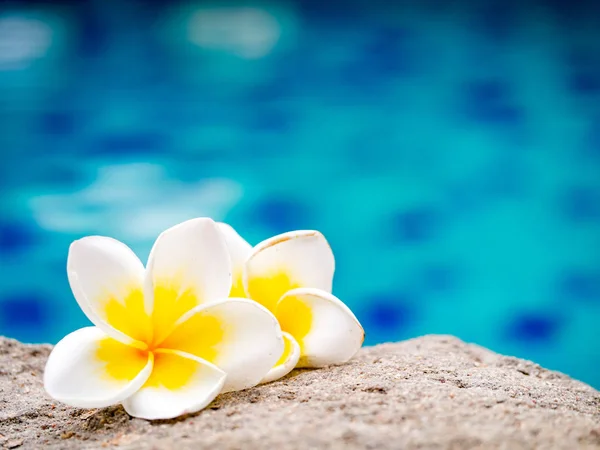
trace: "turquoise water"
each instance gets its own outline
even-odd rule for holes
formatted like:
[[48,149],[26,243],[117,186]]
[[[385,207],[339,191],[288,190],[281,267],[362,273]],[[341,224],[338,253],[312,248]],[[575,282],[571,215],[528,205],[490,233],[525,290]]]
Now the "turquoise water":
[[492,1],[452,2],[403,2],[393,10],[386,2],[244,2],[244,8],[205,3],[70,2],[31,6],[27,2],[0,9],[0,333],[28,342],[54,342],[87,322],[70,293],[65,271],[68,244],[87,234],[109,235],[128,243],[144,261],[155,237],[165,228],[186,219],[206,215],[229,222],[252,243],[291,229],[318,228],[328,237],[338,261],[333,291],[353,309],[367,330],[367,344],[446,332],[504,353],[527,358],[600,387],[600,37],[600,7],[592,3]]

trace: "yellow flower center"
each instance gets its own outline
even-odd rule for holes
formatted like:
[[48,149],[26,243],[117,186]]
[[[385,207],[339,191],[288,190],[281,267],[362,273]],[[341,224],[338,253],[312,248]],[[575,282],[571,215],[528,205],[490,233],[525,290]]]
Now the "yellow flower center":
[[282,301],[280,301],[283,295],[293,289],[301,287],[299,283],[295,282],[291,276],[285,271],[281,271],[269,276],[263,277],[254,277],[249,280],[248,285],[248,293],[250,298],[261,304],[268,309],[275,315],[279,322],[282,330],[289,333],[296,339],[300,346],[302,352],[304,348],[303,341],[310,331],[313,320],[312,312],[310,306],[298,298],[293,296],[288,296]]
[[181,289],[173,283],[157,283],[154,290],[153,314],[149,315],[145,312],[143,292],[141,288],[131,289],[121,302],[114,296],[109,296],[104,305],[105,320],[116,329],[137,341],[130,345],[125,345],[111,338],[106,338],[101,341],[96,354],[99,359],[104,362],[107,376],[116,380],[133,379],[148,362],[149,353],[153,354],[154,366],[150,377],[143,387],[157,387],[162,386],[168,389],[176,389],[185,385],[194,374],[197,368],[197,362],[171,353],[170,350],[186,352],[211,362],[215,361],[217,354],[217,345],[222,341],[225,330],[221,321],[216,317],[198,313],[179,325],[177,323],[181,316],[200,303],[197,294],[191,289]]
[[310,331],[313,319],[313,315],[310,306],[296,296],[286,296],[277,306],[275,315],[279,322],[282,330],[292,335],[296,340],[300,347],[301,353],[304,353],[304,339]]
[[256,301],[265,307],[274,314],[277,303],[284,294],[290,290],[301,286],[294,282],[288,274],[284,271],[265,277],[254,277],[249,280],[248,287],[248,294],[250,298]]

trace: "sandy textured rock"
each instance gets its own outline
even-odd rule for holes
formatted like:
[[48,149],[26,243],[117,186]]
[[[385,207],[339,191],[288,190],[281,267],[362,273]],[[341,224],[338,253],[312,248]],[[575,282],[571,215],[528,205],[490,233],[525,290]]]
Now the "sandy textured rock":
[[270,448],[279,450],[316,448],[429,449],[501,448],[506,449],[575,449],[600,448],[600,393],[584,384],[526,361],[500,355],[447,336],[428,336],[404,342],[364,348],[355,359],[346,365],[317,370],[299,370],[282,380],[242,392],[223,395],[201,413],[176,420],[151,422],[130,418],[120,406],[97,410],[78,409],[56,404],[42,390],[42,371],[51,346],[31,346],[0,338],[0,445],[9,448],[91,448],[114,447],[133,449],[237,449]]

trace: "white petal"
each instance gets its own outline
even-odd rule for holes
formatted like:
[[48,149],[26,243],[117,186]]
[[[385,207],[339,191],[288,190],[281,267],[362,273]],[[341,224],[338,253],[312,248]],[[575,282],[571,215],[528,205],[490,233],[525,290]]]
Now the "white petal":
[[331,292],[335,263],[332,251],[324,236],[317,231],[294,231],[279,235],[262,242],[255,247],[246,264],[244,276],[244,284],[249,297],[273,311],[277,302],[285,292],[295,288],[305,287],[316,288],[326,291]]
[[243,272],[245,264],[252,251],[252,246],[229,225],[225,223],[217,223],[221,232],[222,232],[226,242],[230,256],[232,265],[232,288],[229,297],[245,297],[245,293],[243,285]]
[[224,372],[212,364],[192,355],[170,350],[156,350],[155,355],[155,361],[154,368],[150,377],[142,388],[123,402],[124,408],[130,415],[148,420],[173,418],[184,414],[196,412],[207,406],[220,392],[226,377]]
[[181,223],[163,232],[158,238],[150,254],[147,271],[146,290],[147,309],[152,311],[155,343],[159,342],[167,336],[176,321],[184,314],[198,305],[227,297],[231,288],[231,262],[225,241],[215,222],[208,218],[198,218]]
[[300,346],[293,337],[289,333],[283,332],[284,344],[285,344],[284,351],[280,358],[274,366],[261,381],[261,384],[273,381],[283,377],[293,370],[297,364],[300,356]]
[[131,343],[134,339],[145,340],[149,330],[149,320],[141,317],[144,313],[142,288],[145,270],[141,262],[128,246],[112,238],[97,236],[89,236],[73,242],[69,249],[67,264],[68,279],[74,295],[82,310],[92,322],[110,336],[124,343]]
[[69,334],[54,347],[47,362],[44,374],[44,386],[49,395],[53,398],[74,407],[95,408],[104,407],[118,403],[136,392],[147,380],[152,370],[153,360],[151,353],[141,351],[110,338],[97,327],[86,327]]
[[364,330],[350,309],[341,301],[330,293],[318,289],[300,288],[287,292],[277,304],[276,315],[283,330],[293,335],[300,345],[301,354],[297,367],[320,367],[332,364],[344,363],[354,356],[361,346],[364,340]]
[[228,300],[198,307],[182,317],[177,327],[169,337],[161,344],[161,348],[169,348],[193,354],[214,364],[227,373],[227,379],[223,388],[224,392],[246,389],[259,383],[278,360],[284,349],[282,334],[278,322],[270,312],[255,302],[245,299],[228,299]]

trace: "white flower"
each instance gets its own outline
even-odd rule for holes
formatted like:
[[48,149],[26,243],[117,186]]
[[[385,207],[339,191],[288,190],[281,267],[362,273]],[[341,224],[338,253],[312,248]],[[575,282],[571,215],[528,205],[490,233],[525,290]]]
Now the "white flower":
[[184,222],[163,232],[154,244],[146,268],[127,246],[111,238],[92,236],[74,242],[70,247],[67,265],[69,281],[75,297],[81,308],[95,326],[80,329],[66,336],[54,348],[47,363],[44,378],[45,388],[51,397],[69,405],[79,407],[103,407],[121,402],[130,415],[147,419],[165,419],[200,410],[206,406],[221,392],[244,389],[258,384],[283,352],[284,345],[278,322],[268,310],[247,299],[227,299],[231,286],[231,261],[222,235],[213,220],[202,218]]
[[271,311],[276,317],[282,328],[285,344],[284,353],[262,382],[275,380],[287,374],[295,367],[319,367],[347,362],[358,351],[364,340],[364,331],[359,322],[349,308],[331,293],[335,265],[333,253],[324,236],[317,231],[295,231],[282,234],[266,240],[253,248],[230,226],[220,222],[219,227],[226,239],[232,261],[234,278],[233,283],[235,295],[243,295],[256,301]]

